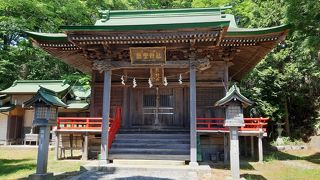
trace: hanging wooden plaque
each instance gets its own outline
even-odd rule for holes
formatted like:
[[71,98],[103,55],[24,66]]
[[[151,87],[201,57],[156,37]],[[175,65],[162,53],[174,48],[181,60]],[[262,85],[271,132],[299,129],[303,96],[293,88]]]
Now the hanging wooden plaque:
[[134,65],[161,65],[166,63],[166,47],[131,47],[130,50],[130,54],[131,64]]

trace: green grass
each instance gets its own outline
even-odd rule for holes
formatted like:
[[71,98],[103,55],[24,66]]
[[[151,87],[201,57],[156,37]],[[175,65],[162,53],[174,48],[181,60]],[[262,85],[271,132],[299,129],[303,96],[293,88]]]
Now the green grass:
[[[263,180],[267,179],[286,180],[302,180],[306,179],[311,180],[320,180],[320,151],[302,150],[299,151],[273,152],[265,156],[265,163],[250,162],[248,158],[241,161],[241,172],[242,176],[249,180]],[[26,178],[31,174],[35,173],[36,169],[36,163],[37,149],[24,150],[20,149],[4,148],[0,147],[0,179],[13,179]],[[88,163],[88,162],[77,160],[64,160],[56,161],[53,159],[54,155],[54,151],[49,151],[49,157],[48,172],[61,173],[61,175],[55,176],[55,179],[62,179],[79,173],[79,169],[81,165]],[[225,179],[225,177],[230,175],[229,166],[222,166],[220,167],[216,166],[213,170],[214,176],[217,179]]]
[[[35,173],[36,169],[36,165],[37,149],[20,149],[4,148],[0,147],[0,179],[12,179],[27,178],[31,174]],[[61,173],[61,175],[56,177],[58,179],[67,176],[76,172],[80,170],[80,166],[86,163],[85,161],[76,161],[78,160],[69,161],[71,160],[57,161],[54,160],[54,151],[50,151],[49,154],[48,168],[48,172]]]
[[293,151],[280,152],[282,151],[273,152],[265,156],[265,162],[261,164],[262,163],[250,162],[250,163],[255,169],[250,171],[246,170],[242,170],[242,175],[247,179],[268,179],[291,180],[302,180],[306,179],[311,180],[320,180],[320,152],[313,150],[295,150],[297,151],[291,150]]

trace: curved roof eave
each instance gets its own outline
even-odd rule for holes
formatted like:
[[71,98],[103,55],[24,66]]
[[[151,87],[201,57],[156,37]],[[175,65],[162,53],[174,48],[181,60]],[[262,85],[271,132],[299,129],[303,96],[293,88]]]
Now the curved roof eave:
[[25,32],[28,36],[37,40],[50,41],[69,42],[68,41],[68,39],[66,34],[62,33],[41,33],[37,32],[25,31]]
[[267,28],[251,28],[253,29],[245,28],[241,28],[229,27],[229,28],[226,34],[228,36],[232,36],[253,35],[261,35],[265,34],[276,33],[287,30],[290,28],[290,25],[286,25],[288,24],[284,25]]

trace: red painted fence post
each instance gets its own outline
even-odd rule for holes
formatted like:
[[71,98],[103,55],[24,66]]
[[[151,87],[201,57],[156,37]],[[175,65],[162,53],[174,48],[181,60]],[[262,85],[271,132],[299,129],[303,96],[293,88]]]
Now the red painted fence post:
[[57,120],[57,129],[60,129],[60,117],[58,117]]

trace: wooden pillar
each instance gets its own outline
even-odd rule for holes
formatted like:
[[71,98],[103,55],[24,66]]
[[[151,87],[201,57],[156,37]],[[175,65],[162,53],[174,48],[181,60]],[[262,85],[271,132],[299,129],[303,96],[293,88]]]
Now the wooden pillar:
[[238,131],[238,127],[234,126],[230,126],[232,127],[229,127],[230,133],[230,163],[232,175],[232,179],[237,180],[235,179],[240,179],[240,168],[239,151],[239,144]]
[[258,147],[259,161],[260,162],[262,163],[263,161],[263,149],[262,138],[263,138],[262,134],[259,134],[258,137]]
[[109,163],[107,162],[108,154],[108,144],[109,124],[109,120],[110,108],[110,104],[111,84],[111,68],[104,71],[104,78],[103,97],[103,115],[102,124],[101,143],[101,161],[104,163]]
[[69,136],[70,143],[69,141],[70,145],[70,146],[71,150],[70,148],[71,153],[71,157],[73,157],[73,135],[72,132]]
[[253,160],[255,155],[254,154],[254,136],[250,136],[251,144],[251,157]]
[[229,162],[228,159],[229,153],[228,155],[229,151],[228,143],[229,145],[228,141],[229,143],[228,134],[226,133],[224,133],[224,164],[227,164]]
[[88,160],[88,133],[85,133],[83,137],[83,141],[82,154],[82,160]]
[[[225,155],[224,159],[224,163],[226,164],[229,163],[229,154],[228,154],[230,150],[230,145],[228,141],[229,141],[228,136],[228,135],[226,132],[224,135],[224,157]],[[225,89],[225,94],[227,94],[228,90],[228,83],[229,79],[228,72],[228,66],[227,61],[225,61],[224,72],[224,78],[223,76],[224,80],[223,79],[224,83]]]
[[58,131],[55,131],[54,135],[55,133],[55,155],[54,160],[59,160],[59,146],[60,140]]
[[224,71],[224,81],[225,91],[227,94],[227,92],[229,88],[228,89],[229,85],[229,81],[228,68],[228,63],[226,60],[225,64],[224,68],[225,66]]
[[196,126],[196,69],[195,67],[191,65],[190,68],[190,165],[198,165],[197,160],[197,146],[196,139],[197,141],[196,135],[197,137]]
[[243,136],[244,140],[244,153],[246,157],[248,156],[247,143],[247,136]]

